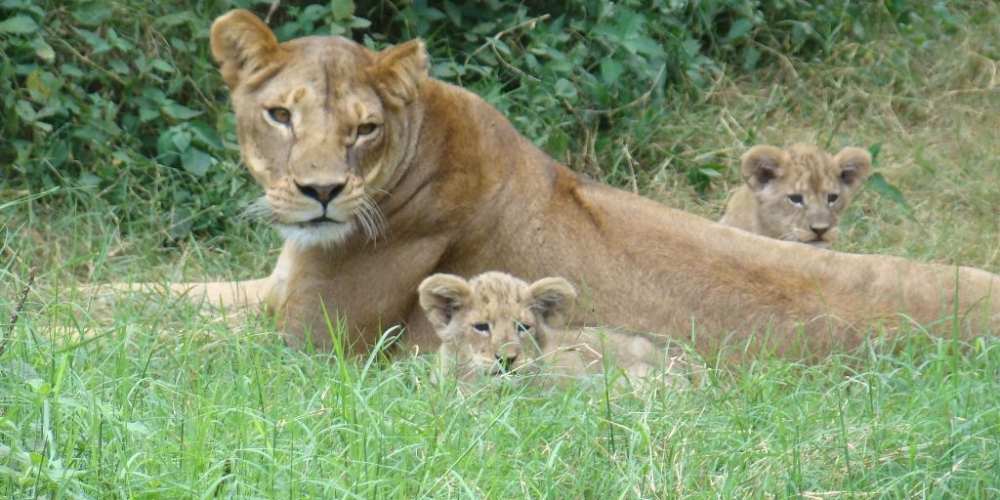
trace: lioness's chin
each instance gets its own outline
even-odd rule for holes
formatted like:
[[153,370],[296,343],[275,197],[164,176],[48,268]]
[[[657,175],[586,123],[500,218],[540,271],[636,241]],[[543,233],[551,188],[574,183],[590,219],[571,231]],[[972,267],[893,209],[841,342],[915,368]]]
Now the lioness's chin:
[[355,229],[353,221],[344,223],[332,221],[321,223],[291,224],[276,224],[277,228],[285,240],[299,247],[313,247],[317,246],[330,247],[342,244]]
[[805,243],[816,248],[829,249],[831,245],[830,241],[820,240],[813,240]]

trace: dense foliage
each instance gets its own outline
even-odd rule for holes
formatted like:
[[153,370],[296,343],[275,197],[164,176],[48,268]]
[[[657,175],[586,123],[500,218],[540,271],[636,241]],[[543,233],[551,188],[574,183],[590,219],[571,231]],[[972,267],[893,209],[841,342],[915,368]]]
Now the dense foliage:
[[[207,37],[211,19],[233,7],[246,7],[265,15],[270,1],[218,0],[145,2],[136,0],[1,0],[0,5],[0,188],[33,193],[58,186],[48,203],[59,205],[70,199],[103,200],[126,229],[141,230],[153,221],[174,236],[220,232],[255,193],[239,165],[225,91],[210,55]],[[411,2],[332,0],[326,3],[284,2],[271,21],[281,39],[310,34],[342,34],[375,47],[416,36],[427,38],[435,76],[471,87],[506,112],[524,133],[561,159],[586,136],[605,135],[613,124],[619,130],[650,110],[669,109],[669,99],[703,91],[726,68],[744,73],[773,63],[775,56],[820,57],[845,40],[865,40],[874,29],[919,21],[918,12],[906,1],[863,2],[776,0],[531,1]]]

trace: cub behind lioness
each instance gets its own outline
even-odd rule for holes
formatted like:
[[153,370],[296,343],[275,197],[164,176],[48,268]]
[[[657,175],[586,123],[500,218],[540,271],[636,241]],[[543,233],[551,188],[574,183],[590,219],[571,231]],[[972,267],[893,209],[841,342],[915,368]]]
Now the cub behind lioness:
[[481,274],[469,280],[450,274],[436,274],[425,279],[418,288],[420,303],[442,343],[439,353],[439,366],[442,372],[451,374],[468,383],[482,378],[526,372],[573,376],[604,373],[608,367],[619,368],[629,384],[635,385],[650,377],[664,375],[671,384],[683,382],[681,366],[688,367],[680,348],[661,348],[645,336],[595,329],[563,329],[569,308],[576,299],[576,290],[566,279],[555,277],[544,278],[530,284],[505,273],[493,271]]
[[872,158],[868,151],[854,147],[843,148],[835,157],[815,146],[799,143],[785,149],[764,145],[755,146],[741,156],[741,172],[745,183],[732,194],[720,223],[732,226],[777,239],[802,242],[823,248],[829,247],[839,235],[840,218],[850,201],[872,172]]

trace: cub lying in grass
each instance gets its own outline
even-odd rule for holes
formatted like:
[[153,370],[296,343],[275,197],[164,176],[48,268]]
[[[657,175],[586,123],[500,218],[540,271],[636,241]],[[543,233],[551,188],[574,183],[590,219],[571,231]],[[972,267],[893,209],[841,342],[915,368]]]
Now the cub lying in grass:
[[732,194],[720,223],[777,239],[802,242],[827,249],[838,237],[840,219],[848,204],[872,172],[872,158],[868,151],[854,147],[843,148],[835,157],[815,146],[799,143],[782,150],[776,147],[764,145],[755,146],[741,156],[741,171],[745,183]]
[[530,284],[505,273],[493,271],[481,274],[469,280],[450,274],[435,274],[425,279],[419,287],[419,301],[441,342],[438,358],[440,373],[453,375],[463,382],[473,382],[483,378],[526,372],[573,376],[605,373],[606,368],[618,368],[627,382],[634,386],[651,377],[667,376],[670,384],[683,383],[682,370],[689,367],[681,350],[675,346],[664,348],[642,335],[592,329],[563,329],[568,309],[576,298],[576,290],[567,280],[557,277],[544,278]]

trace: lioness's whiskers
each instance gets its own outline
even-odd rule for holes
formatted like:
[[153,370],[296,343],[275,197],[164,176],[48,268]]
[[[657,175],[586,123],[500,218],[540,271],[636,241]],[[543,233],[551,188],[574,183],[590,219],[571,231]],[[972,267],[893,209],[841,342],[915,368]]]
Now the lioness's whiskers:
[[364,196],[360,205],[356,213],[365,233],[371,241],[377,244],[379,236],[387,237],[387,222],[382,212],[376,203],[369,196]]
[[240,220],[249,220],[269,217],[271,214],[271,210],[267,202],[266,197],[261,196],[246,206],[242,213],[236,217]]

